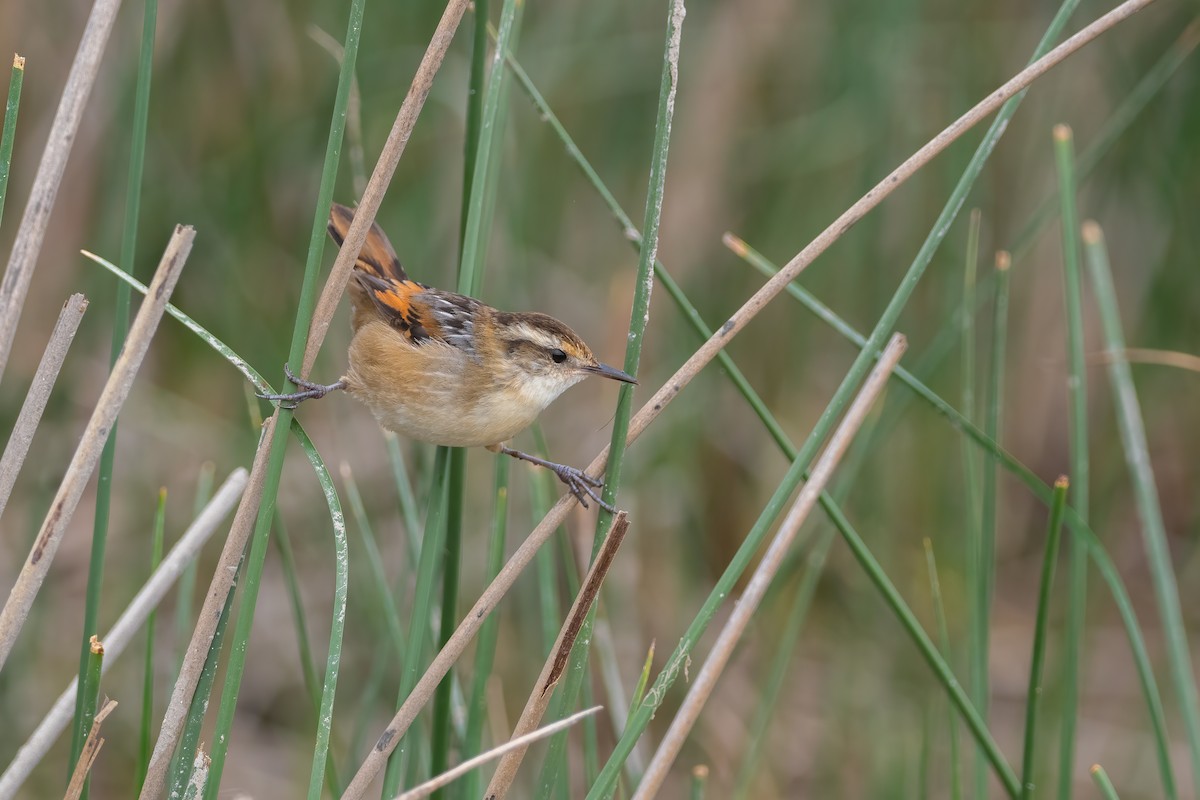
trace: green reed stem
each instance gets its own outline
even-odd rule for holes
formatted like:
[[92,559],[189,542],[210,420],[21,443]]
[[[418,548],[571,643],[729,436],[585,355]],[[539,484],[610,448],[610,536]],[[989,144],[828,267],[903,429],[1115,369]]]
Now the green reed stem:
[[[1089,517],[1089,462],[1087,396],[1087,375],[1082,307],[1082,287],[1078,219],[1076,211],[1076,182],[1072,132],[1066,125],[1054,127],[1053,134],[1060,206],[1067,341],[1067,380],[1071,488],[1071,505],[1084,520]],[[1072,792],[1078,700],[1078,684],[1080,657],[1085,624],[1088,562],[1086,550],[1075,541],[1068,545],[1069,556],[1066,622],[1061,682],[1062,706],[1059,752],[1058,798],[1068,800]]]
[[[277,435],[272,441],[259,512],[252,538],[243,586],[243,593],[226,673],[212,751],[208,782],[205,793],[206,800],[216,800],[226,759],[258,593],[286,450],[287,435]],[[365,0],[352,0],[337,91],[333,106],[330,130],[309,243],[308,253],[287,363],[301,364],[315,304],[317,283],[326,234],[326,224],[332,201],[361,29]],[[277,411],[277,430],[291,427],[293,410],[280,407]],[[282,385],[286,391],[292,384],[285,377]]]
[[[631,312],[624,367],[627,374],[637,376],[645,331],[648,322],[653,284],[653,267],[656,261],[668,154],[678,78],[680,46],[684,13],[683,0],[672,0],[669,7],[648,189],[642,228],[643,233]],[[633,407],[634,386],[622,383],[619,389],[602,497],[610,505],[615,505],[622,474],[628,429]],[[575,644],[561,689],[563,713],[569,713],[577,702],[580,687],[585,673],[596,610],[594,604],[586,616]],[[566,747],[566,732],[551,737],[541,782],[543,786],[553,783],[553,773],[560,760],[554,755]],[[612,515],[601,507],[593,540],[592,557],[596,555],[611,525]],[[611,777],[614,781],[620,768],[617,764]]]
[[2,221],[12,157],[13,148],[26,60],[18,55],[14,55],[13,65],[5,110],[5,115],[2,133],[0,133],[0,221]]
[[[145,0],[142,39],[137,75],[125,214],[121,243],[120,260],[132,274],[134,266],[148,120],[148,112],[157,9],[157,0]],[[96,496],[87,585],[85,591],[84,617],[80,648],[79,673],[81,682],[90,657],[88,637],[98,629],[98,616],[103,577],[118,426],[115,421],[103,448],[97,470]],[[125,284],[119,284],[116,292],[110,353],[110,368],[114,365],[124,345],[129,325],[131,292]],[[73,769],[83,745],[87,731],[82,729],[82,696],[77,693],[75,735],[72,740],[70,764],[69,769]]]
[[[89,651],[85,669],[81,677],[79,695],[82,699],[82,710],[81,721],[84,728],[83,738],[85,740],[92,727],[98,706],[104,651],[103,645],[94,635],[89,638]],[[89,794],[90,776],[84,781],[84,784],[78,800],[87,800]]]
[[[931,597],[941,650],[948,660],[951,656],[951,647],[949,631],[934,552],[929,538],[925,538],[923,542],[930,585]],[[957,716],[952,708],[948,714],[947,725],[950,752],[951,792],[951,800],[959,800],[962,796],[961,769],[959,751]]]
[[[144,782],[152,748],[151,734],[154,711],[154,651],[156,610],[152,610],[146,619],[146,647],[143,665],[143,686],[139,741],[135,771],[135,786],[139,793]],[[165,530],[165,512],[167,492],[165,487],[159,491],[154,522],[150,569],[148,574],[153,575],[158,568],[162,558]]]
[[[416,577],[416,583],[408,625],[408,639],[405,649],[407,654],[398,694],[398,705],[409,695],[419,676],[428,635],[428,626],[438,574],[438,564],[443,554],[444,548],[448,464],[450,448],[437,447],[433,470],[433,479]],[[409,783],[415,783],[420,764],[412,756],[413,746],[406,747],[397,747],[389,759],[384,781],[383,797],[390,798],[398,794],[400,782],[404,779],[406,759]]]
[[1049,616],[1050,599],[1058,553],[1060,536],[1069,483],[1065,475],[1055,482],[1039,590],[1026,705],[1022,767],[1021,800],[1030,800],[1034,791],[1035,739],[1039,703],[1042,693],[1042,673]]
[[[492,672],[499,633],[499,618],[492,614],[483,624],[477,638],[470,699],[468,707],[467,728],[463,743],[463,754],[468,757],[480,751],[482,747],[484,722],[487,715],[487,684]],[[503,565],[506,546],[510,459],[498,457],[495,461],[494,504],[486,564],[486,580],[490,582],[499,572]],[[477,769],[465,777],[460,798],[480,798],[484,790],[482,776]]]
[[1118,426],[1132,480],[1143,530],[1143,539],[1167,647],[1167,654],[1178,705],[1187,733],[1194,791],[1200,794],[1200,715],[1186,630],[1182,616],[1179,594],[1153,471],[1143,418],[1128,362],[1123,355],[1126,347],[1106,248],[1100,227],[1092,221],[1083,226],[1083,241],[1106,341],[1109,374],[1117,412]]
[[1092,776],[1104,800],[1119,800],[1116,790],[1104,769],[1100,765],[1096,764],[1090,770]]

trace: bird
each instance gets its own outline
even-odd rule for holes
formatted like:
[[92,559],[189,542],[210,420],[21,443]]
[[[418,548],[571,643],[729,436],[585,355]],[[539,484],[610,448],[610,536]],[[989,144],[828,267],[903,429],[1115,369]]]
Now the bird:
[[[616,510],[596,493],[604,482],[575,467],[557,463],[510,448],[506,443],[533,423],[542,411],[568,388],[593,375],[636,386],[637,380],[626,372],[598,361],[589,347],[568,325],[542,312],[504,312],[472,297],[426,285],[409,278],[385,232],[374,222],[355,263],[350,284],[352,338],[349,347],[347,372],[331,385],[299,378],[285,363],[285,374],[298,389],[291,393],[259,395],[289,408],[340,390],[367,405],[382,428],[419,441],[454,447],[478,446],[552,470],[586,509],[589,497],[611,512]],[[342,247],[355,213],[350,207],[333,203],[327,232]]]

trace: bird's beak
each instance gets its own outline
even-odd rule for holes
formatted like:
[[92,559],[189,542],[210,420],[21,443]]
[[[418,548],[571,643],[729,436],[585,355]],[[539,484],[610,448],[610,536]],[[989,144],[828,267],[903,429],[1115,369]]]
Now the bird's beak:
[[584,366],[584,370],[599,376],[630,384],[637,385],[638,381],[634,378],[626,373],[614,367],[602,363],[598,363],[593,366]]

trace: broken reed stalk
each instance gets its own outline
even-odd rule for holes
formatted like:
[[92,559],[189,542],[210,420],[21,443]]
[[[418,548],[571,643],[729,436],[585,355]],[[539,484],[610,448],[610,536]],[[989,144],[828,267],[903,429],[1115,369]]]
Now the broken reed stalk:
[[[370,179],[314,312],[301,375],[307,376],[323,342],[354,263],[411,134],[437,72],[468,4],[468,0],[450,0],[422,60]],[[244,550],[253,530],[262,496],[267,462],[276,431],[273,416],[265,423],[256,454],[250,482],[236,516],[191,640],[152,754],[145,784],[139,797],[143,800],[159,797],[163,792],[171,754],[186,722],[188,709],[202,670],[213,635]]]
[[[518,741],[536,729],[543,717],[553,695],[553,690],[563,675],[576,640],[590,609],[593,607],[603,583],[628,530],[629,523],[626,511],[619,511],[590,568],[536,682],[513,732],[510,744]],[[527,745],[512,747],[503,757],[489,784],[484,796],[492,800],[503,798],[511,786],[527,749]]]
[[[195,519],[103,638],[106,649],[104,672],[119,658],[144,625],[151,612],[157,607],[190,563],[194,561],[202,548],[232,509],[246,487],[248,476],[244,468],[234,470]],[[53,706],[14,757],[11,763],[0,778],[0,800],[11,800],[72,719],[78,682],[77,676],[58,698]]]
[[[1155,0],[1129,0],[1091,23],[1015,75],[922,147],[843,213],[741,306],[641,408],[630,421],[627,443],[632,443],[728,342],[813,261],[890,194],[966,132],[1065,59],[1103,33],[1151,4]],[[413,692],[423,694],[441,680],[464,651],[487,617],[531,561],[536,553],[564,520],[577,499],[567,493],[555,504],[509,559],[505,566],[481,595],[421,678]],[[360,799],[405,731],[411,724],[421,707],[410,698],[398,710],[342,796],[344,800]],[[592,475],[601,474],[606,466],[609,449],[605,448],[585,470]]]
[[81,122],[83,110],[93,85],[121,0],[95,0],[61,97],[13,246],[3,279],[0,283],[0,376],[2,376],[10,353],[17,326],[69,156]]
[[634,795],[634,800],[647,800],[658,793],[670,768],[737,645],[825,486],[886,384],[907,347],[905,339],[901,334],[894,334],[830,441],[740,597],[663,739]]
[[68,787],[64,795],[64,800],[77,800],[80,796],[86,783],[88,775],[105,740],[99,737],[101,724],[115,708],[118,702],[108,699],[96,714],[93,720],[81,754],[72,774]]
[[0,615],[0,670],[7,659],[45,577],[67,527],[100,456],[101,451],[122,405],[125,401],[192,246],[195,230],[189,226],[177,226],[168,244],[150,287],[149,295],[142,305],[130,330],[127,342],[111,373],[22,570]]
[[0,515],[2,515],[39,423],[67,353],[88,305],[88,300],[81,294],[77,293],[72,295],[63,306],[24,401],[0,461]]

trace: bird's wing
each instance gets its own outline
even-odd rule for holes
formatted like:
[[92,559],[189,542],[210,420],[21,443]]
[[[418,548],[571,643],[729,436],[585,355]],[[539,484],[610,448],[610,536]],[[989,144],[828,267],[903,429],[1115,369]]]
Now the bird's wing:
[[414,281],[382,278],[369,272],[356,269],[355,276],[382,318],[414,344],[419,345],[435,340],[453,346],[475,357],[474,340],[474,325],[481,303],[470,297],[425,286]]

